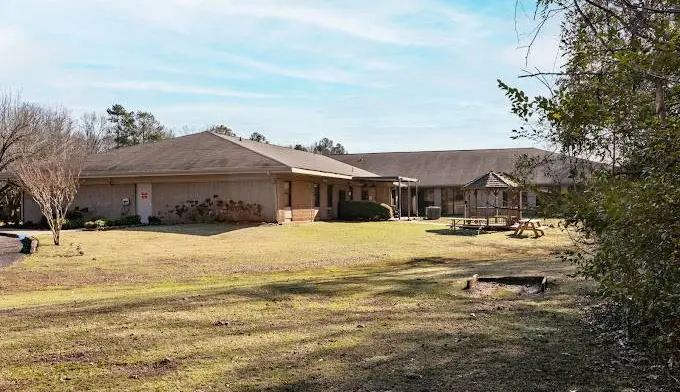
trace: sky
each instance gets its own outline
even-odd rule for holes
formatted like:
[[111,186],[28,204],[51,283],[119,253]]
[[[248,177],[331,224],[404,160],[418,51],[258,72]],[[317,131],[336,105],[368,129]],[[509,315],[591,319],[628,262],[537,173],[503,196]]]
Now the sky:
[[549,26],[537,39],[526,63],[526,46],[536,25],[531,17],[532,3],[528,0],[516,10],[515,0],[285,0],[4,0],[0,20],[0,91],[18,92],[26,100],[48,106],[66,107],[76,116],[93,111],[104,114],[106,108],[117,102],[130,110],[148,110],[177,134],[201,131],[214,124],[225,124],[244,137],[256,130],[278,145],[309,144],[325,136],[343,144],[351,152],[364,152],[495,148],[531,146],[529,140],[511,141],[511,130],[519,125],[496,82],[497,78],[535,94],[544,93],[538,83],[516,77],[526,69],[555,70],[559,65],[557,26]]

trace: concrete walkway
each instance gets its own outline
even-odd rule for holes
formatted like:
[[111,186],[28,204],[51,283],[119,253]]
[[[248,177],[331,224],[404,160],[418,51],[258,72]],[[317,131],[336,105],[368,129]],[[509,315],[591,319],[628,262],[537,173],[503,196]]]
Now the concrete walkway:
[[[42,230],[20,229],[0,229],[0,235],[5,236],[11,236],[24,235],[28,236],[47,235],[51,235],[51,230]],[[69,230],[62,230],[62,234],[64,232],[77,231],[83,229],[73,229]]]
[[14,238],[6,237],[0,237],[0,269],[8,266],[14,263],[19,260],[23,256],[20,252],[21,248],[21,244],[18,239]]

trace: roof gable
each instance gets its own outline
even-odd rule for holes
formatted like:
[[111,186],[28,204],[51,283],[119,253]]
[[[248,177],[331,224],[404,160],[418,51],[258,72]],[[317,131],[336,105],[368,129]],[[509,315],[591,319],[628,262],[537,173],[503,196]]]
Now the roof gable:
[[291,148],[253,141],[235,137],[231,137],[218,134],[214,135],[229,141],[270,159],[274,160],[288,167],[343,175],[353,177],[377,177],[375,173],[356,167],[324,155],[296,150]]
[[504,176],[494,172],[489,172],[473,180],[464,186],[464,188],[471,189],[503,188],[514,188],[518,187],[518,184]]
[[366,177],[376,176],[375,174],[325,156],[238,138],[228,137],[210,132],[203,132],[152,143],[127,147],[88,157],[81,177],[106,177],[148,175],[168,175],[252,172],[308,170],[351,177],[357,176]]

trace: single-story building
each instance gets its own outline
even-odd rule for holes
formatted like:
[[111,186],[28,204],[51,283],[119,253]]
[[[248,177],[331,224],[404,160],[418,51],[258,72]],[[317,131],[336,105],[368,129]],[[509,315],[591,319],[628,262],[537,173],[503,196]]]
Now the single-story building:
[[[209,132],[203,132],[158,142],[122,148],[89,157],[81,176],[81,185],[72,207],[91,217],[98,216],[113,218],[137,214],[145,223],[153,216],[169,223],[200,221],[232,221],[287,222],[337,219],[339,200],[367,200],[394,205],[397,197],[396,187],[417,180],[398,176],[383,176],[339,161],[326,156]],[[42,215],[36,203],[27,193],[23,201],[23,222],[39,222]]]
[[[406,204],[411,199],[411,208],[415,208],[422,215],[426,206],[441,206],[443,215],[465,215],[465,193],[462,187],[481,175],[491,172],[502,173],[514,173],[518,157],[524,155],[539,158],[554,156],[551,152],[535,148],[508,148],[500,149],[396,152],[336,155],[332,157],[342,162],[380,175],[388,176],[395,173],[418,179],[418,192],[409,198],[405,193],[401,200]],[[570,182],[566,165],[554,165],[548,168],[533,170],[527,181],[542,188],[550,188],[556,185],[555,178],[557,177],[561,187],[566,187]],[[523,208],[528,211],[535,209],[537,202],[536,195],[531,192],[524,192],[522,200]],[[501,191],[500,200],[506,200],[505,191]]]

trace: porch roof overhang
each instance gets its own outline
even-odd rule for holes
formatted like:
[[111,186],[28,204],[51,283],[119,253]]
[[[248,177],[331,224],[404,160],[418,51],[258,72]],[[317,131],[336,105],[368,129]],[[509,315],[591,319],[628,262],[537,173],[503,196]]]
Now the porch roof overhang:
[[362,181],[385,182],[396,183],[400,182],[405,183],[417,183],[418,179],[400,176],[377,176],[375,177],[353,177],[353,180]]

